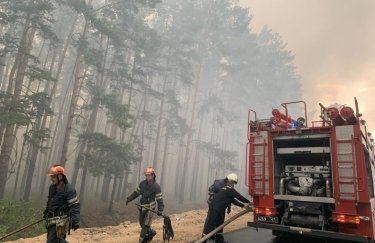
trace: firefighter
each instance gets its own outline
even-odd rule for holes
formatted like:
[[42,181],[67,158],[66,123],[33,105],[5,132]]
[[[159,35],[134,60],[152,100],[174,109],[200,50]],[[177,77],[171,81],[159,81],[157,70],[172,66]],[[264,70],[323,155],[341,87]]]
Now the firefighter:
[[43,215],[46,221],[47,235],[47,243],[68,243],[65,239],[67,234],[71,228],[76,231],[80,225],[80,206],[75,188],[70,184],[68,182],[66,176],[64,167],[60,165],[54,165],[49,168],[47,175],[49,175],[51,179],[51,184],[49,189],[47,205]]
[[[213,199],[215,193],[217,193],[221,188],[225,187],[229,176],[230,178],[232,174],[229,174],[228,176],[223,179],[218,179],[214,180],[214,183],[209,187],[208,192],[208,200],[207,198],[208,210],[206,220],[204,224],[205,226],[203,227],[206,227],[207,222],[208,222],[210,211],[210,207],[209,207]],[[230,205],[227,209],[227,213],[229,214],[231,210],[231,206]],[[203,233],[202,236],[204,236]]]
[[[136,189],[131,195],[127,197],[126,205],[140,195],[141,195],[140,204],[151,209],[155,210],[157,205],[158,215],[161,215],[164,209],[163,197],[160,186],[156,181],[155,171],[153,167],[147,167],[144,172],[146,179],[140,182],[139,186]],[[156,235],[156,231],[151,228],[153,213],[148,210],[143,208],[139,208],[139,223],[141,227],[141,231],[139,239],[139,242],[142,243],[150,242],[155,235]]]
[[[225,219],[225,212],[227,208],[231,206],[232,203],[240,207],[246,207],[250,206],[250,201],[243,196],[234,189],[234,185],[237,184],[238,178],[236,174],[232,173],[226,177],[226,185],[213,195],[213,199],[209,205],[209,210],[204,227],[202,237],[209,233],[217,227],[224,223]],[[215,243],[225,243],[223,235],[223,230],[220,230],[216,235],[209,239],[215,240]]]

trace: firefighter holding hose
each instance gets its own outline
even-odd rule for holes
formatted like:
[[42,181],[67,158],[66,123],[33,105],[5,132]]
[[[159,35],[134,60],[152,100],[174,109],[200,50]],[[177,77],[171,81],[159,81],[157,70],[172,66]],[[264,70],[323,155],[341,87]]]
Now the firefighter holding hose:
[[[225,219],[225,213],[227,208],[231,206],[232,203],[237,206],[242,207],[250,207],[250,201],[243,196],[234,189],[234,185],[237,184],[238,178],[236,174],[232,173],[226,177],[226,185],[213,195],[213,199],[209,205],[209,213],[206,220],[203,231],[202,236],[204,236],[212,231],[216,228],[224,223]],[[223,231],[222,229],[209,239],[215,240],[215,243],[225,243],[223,235]]]

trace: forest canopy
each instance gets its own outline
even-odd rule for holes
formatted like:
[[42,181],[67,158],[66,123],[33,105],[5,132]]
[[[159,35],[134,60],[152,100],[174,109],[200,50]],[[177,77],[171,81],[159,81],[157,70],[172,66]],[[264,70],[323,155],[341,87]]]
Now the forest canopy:
[[[77,187],[82,204],[86,197],[98,196],[112,208],[112,201],[123,199],[143,177],[142,168],[150,165],[155,167],[157,176],[166,197],[178,199],[179,202],[204,199],[208,183],[230,172],[240,172],[244,165],[247,111],[250,107],[261,111],[265,107],[274,107],[283,102],[301,99],[300,80],[293,63],[294,57],[280,36],[265,26],[258,34],[251,30],[252,13],[230,0],[3,0],[0,5],[0,198],[11,197],[29,200],[32,195],[44,195],[48,184],[45,174],[48,167],[53,164],[66,165],[69,180]],[[271,116],[266,112],[260,113],[264,116]]]

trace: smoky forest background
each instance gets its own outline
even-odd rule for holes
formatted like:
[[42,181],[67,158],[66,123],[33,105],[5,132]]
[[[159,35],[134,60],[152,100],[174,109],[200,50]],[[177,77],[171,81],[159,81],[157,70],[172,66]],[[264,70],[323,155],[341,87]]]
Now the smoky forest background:
[[236,1],[227,0],[0,0],[0,200],[46,201],[50,181],[45,172],[51,164],[64,164],[69,181],[76,187],[83,208],[92,200],[104,202],[110,213],[115,202],[121,203],[144,177],[143,170],[146,166],[154,166],[165,200],[181,204],[196,201],[205,202],[208,183],[231,172],[238,173],[245,193],[245,150],[248,112],[249,108],[257,110],[260,115],[271,117],[271,108],[283,102],[299,100],[301,96],[300,80],[293,63],[294,57],[281,37],[266,26],[256,34],[251,29],[252,11],[239,6]]

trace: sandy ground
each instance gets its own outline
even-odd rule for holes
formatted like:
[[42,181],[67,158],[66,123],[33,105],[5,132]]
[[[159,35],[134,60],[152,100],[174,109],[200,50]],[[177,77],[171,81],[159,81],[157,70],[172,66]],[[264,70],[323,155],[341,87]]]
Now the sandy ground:
[[[71,243],[86,242],[90,243],[92,242],[115,243],[123,242],[128,243],[137,243],[140,231],[140,228],[138,222],[126,221],[117,226],[110,226],[99,228],[82,228],[77,230],[67,237],[67,240]],[[175,237],[171,242],[178,243],[184,243],[191,242],[200,238],[207,211],[205,208],[200,210],[193,210],[183,213],[170,215]],[[246,214],[228,225],[224,230],[224,232],[228,232],[247,227],[247,221],[253,218],[251,214]],[[163,222],[162,218],[156,216],[152,226],[157,232],[157,233],[152,242],[157,243],[163,242],[162,237],[162,230]],[[20,239],[16,241],[7,241],[10,242],[30,243],[41,242],[45,242],[46,238],[46,233],[37,237],[24,239]],[[243,209],[236,207],[232,207],[232,212],[226,217],[227,219]]]

